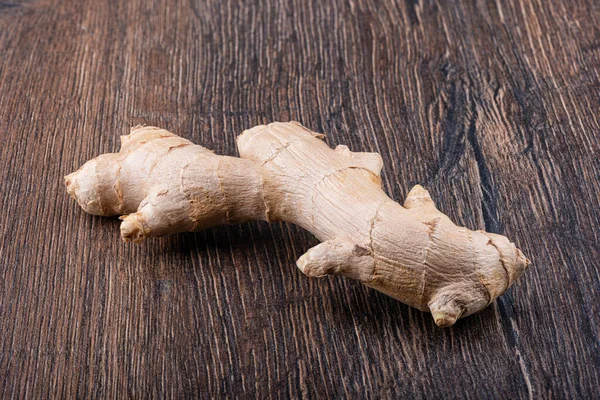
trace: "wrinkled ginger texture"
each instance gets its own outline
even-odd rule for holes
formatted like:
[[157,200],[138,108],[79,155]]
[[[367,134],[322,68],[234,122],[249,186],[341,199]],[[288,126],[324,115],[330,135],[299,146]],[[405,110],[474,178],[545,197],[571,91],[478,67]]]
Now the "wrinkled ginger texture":
[[418,185],[411,190],[402,206],[391,199],[382,191],[380,175],[382,160],[378,153],[354,153],[341,144],[334,151],[320,139],[325,137],[294,122],[257,126],[242,133],[237,139],[240,158],[216,155],[211,151],[165,130],[154,127],[134,127],[129,135],[122,137],[121,151],[96,157],[65,178],[67,189],[85,211],[94,215],[109,216],[122,215],[121,234],[124,240],[138,242],[148,237],[200,230],[221,225],[257,220],[291,222],[311,232],[322,242],[309,250],[296,262],[301,271],[308,276],[342,275],[359,281],[419,310],[431,312],[436,324],[443,327],[452,325],[458,319],[483,309],[509,288],[528,266],[529,260],[504,236],[457,226],[437,209],[427,190]]

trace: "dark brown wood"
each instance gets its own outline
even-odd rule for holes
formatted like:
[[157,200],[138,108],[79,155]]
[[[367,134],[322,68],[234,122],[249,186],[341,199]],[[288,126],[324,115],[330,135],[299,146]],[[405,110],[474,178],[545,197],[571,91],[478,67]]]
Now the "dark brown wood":
[[[571,398],[597,396],[600,385],[600,159],[600,4],[597,0],[423,1],[360,0],[334,1],[193,1],[0,0],[0,259],[0,398],[134,397],[284,397]],[[235,136],[255,124],[294,119],[326,135],[330,144],[348,144],[353,151],[378,151],[384,156],[384,184],[395,199],[402,200],[412,185],[420,182],[430,189],[442,211],[462,225],[507,234],[532,258],[533,266],[510,291],[490,307],[448,329],[437,329],[431,317],[351,281],[339,278],[307,279],[294,267],[294,261],[317,241],[306,232],[284,224],[253,223],[153,240],[138,246],[119,241],[118,220],[87,216],[65,192],[62,177],[93,156],[117,149],[119,137],[135,124],[159,125],[223,154],[236,155]]]

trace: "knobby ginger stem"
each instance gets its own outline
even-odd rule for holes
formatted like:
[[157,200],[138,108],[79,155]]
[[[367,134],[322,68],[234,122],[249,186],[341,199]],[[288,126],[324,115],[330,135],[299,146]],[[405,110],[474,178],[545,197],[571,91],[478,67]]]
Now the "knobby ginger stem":
[[239,136],[237,142],[241,158],[215,155],[210,151],[162,129],[151,127],[134,127],[130,135],[122,137],[121,152],[102,155],[89,161],[76,172],[65,178],[68,191],[88,213],[99,215],[122,215],[121,234],[124,239],[138,242],[148,237],[204,229],[224,224],[258,220],[292,222],[312,232],[322,243],[307,251],[296,263],[307,276],[342,275],[352,278],[423,311],[431,311],[438,326],[450,326],[458,319],[483,309],[506,290],[526,269],[530,261],[504,236],[458,227],[436,208],[428,192],[416,185],[405,199],[404,207],[390,199],[381,188],[380,172],[383,162],[377,153],[353,153],[344,145],[331,150],[321,139],[323,135],[315,133],[294,122],[256,126]]

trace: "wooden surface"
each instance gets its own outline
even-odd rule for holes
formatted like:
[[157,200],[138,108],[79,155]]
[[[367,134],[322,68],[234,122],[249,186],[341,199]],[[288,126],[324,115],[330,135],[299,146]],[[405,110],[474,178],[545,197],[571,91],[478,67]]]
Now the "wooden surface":
[[[367,397],[569,398],[597,396],[600,383],[600,245],[600,160],[600,3],[594,0],[428,1],[353,0],[341,1],[193,1],[0,0],[0,209],[0,398],[156,397]],[[514,288],[487,309],[449,329],[436,328],[431,317],[343,278],[306,279],[293,262],[317,241],[306,232],[284,224],[251,223],[150,241],[138,246],[120,242],[117,220],[87,216],[65,192],[61,178],[95,155],[117,149],[119,137],[135,124],[159,125],[223,154],[236,155],[235,136],[248,127],[277,120],[296,120],[326,135],[329,144],[348,144],[353,151],[378,151],[383,155],[385,188],[400,201],[415,182],[429,187],[441,210],[462,225],[507,234],[534,262]]]

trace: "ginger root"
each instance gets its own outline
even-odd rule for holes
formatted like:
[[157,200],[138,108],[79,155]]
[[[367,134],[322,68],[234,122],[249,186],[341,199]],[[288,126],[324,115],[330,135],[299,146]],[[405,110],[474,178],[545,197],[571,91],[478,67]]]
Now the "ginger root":
[[402,206],[389,198],[382,190],[380,175],[383,159],[376,153],[353,153],[343,144],[332,150],[321,140],[324,136],[313,132],[295,122],[257,126],[242,133],[236,140],[241,158],[221,156],[167,131],[154,127],[135,127],[125,136],[119,153],[104,154],[87,162],[77,171],[65,177],[67,190],[87,213],[105,216],[122,215],[121,234],[124,240],[138,242],[146,238],[253,220],[284,221],[296,224],[313,233],[322,243],[308,250],[296,263],[306,276],[341,275],[355,279],[404,303],[432,314],[436,324],[443,327],[452,325],[458,319],[483,309],[509,288],[528,266],[529,261],[506,237],[456,226],[448,217],[439,211],[426,190],[418,185],[411,190]]

